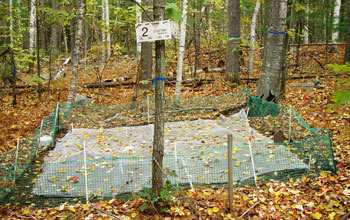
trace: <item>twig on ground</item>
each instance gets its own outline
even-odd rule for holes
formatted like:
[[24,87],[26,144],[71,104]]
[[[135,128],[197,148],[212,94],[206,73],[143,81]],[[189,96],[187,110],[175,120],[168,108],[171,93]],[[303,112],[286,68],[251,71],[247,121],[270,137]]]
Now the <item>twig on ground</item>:
[[121,220],[119,217],[109,212],[98,208],[94,206],[92,206],[93,209],[109,216],[113,218],[114,219]]
[[256,203],[242,214],[238,219],[241,219],[242,218],[251,210],[257,205],[261,202],[259,201]]

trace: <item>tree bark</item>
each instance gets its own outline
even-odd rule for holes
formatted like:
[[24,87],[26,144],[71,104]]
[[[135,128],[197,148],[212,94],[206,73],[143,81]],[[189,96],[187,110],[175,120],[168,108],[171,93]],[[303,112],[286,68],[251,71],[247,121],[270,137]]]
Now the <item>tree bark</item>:
[[347,64],[345,63],[350,62],[350,1],[346,1],[346,7],[345,11],[347,11],[347,31],[345,35],[346,41],[346,46],[344,60],[344,64]]
[[[101,41],[102,49],[102,63],[104,64],[106,61],[106,38],[105,25],[102,25]],[[102,0],[102,23],[105,24],[106,16],[106,10],[105,3],[106,5],[106,0]]]
[[256,27],[256,19],[259,12],[259,9],[261,4],[260,0],[258,0],[256,3],[255,10],[254,8],[253,16],[251,21],[250,32],[250,54],[248,64],[248,73],[252,73],[254,70],[254,66],[253,66],[255,51],[256,33],[255,29]]
[[[142,49],[142,43],[138,42],[136,46],[137,52],[137,61],[140,62],[142,50],[141,47]],[[137,6],[136,15],[136,21],[137,23],[141,23],[142,21],[142,14],[141,10],[138,6],[137,4],[136,8]],[[137,3],[141,5],[141,0],[136,0]]]
[[226,79],[231,82],[238,83],[239,83],[239,76],[240,68],[239,64],[240,52],[240,0],[229,0],[228,3],[229,28],[228,31],[228,50],[226,56]]
[[106,47],[107,61],[110,58],[111,54],[111,34],[110,30],[109,11],[109,0],[105,0],[105,16],[106,32]]
[[[152,158],[152,189],[151,193],[153,198],[156,198],[160,196],[160,192],[162,188],[163,183],[162,172],[163,165],[164,147],[164,115],[163,111],[164,105],[164,81],[160,80],[155,80],[155,115],[154,134],[154,138]],[[165,74],[165,43],[164,39],[159,41],[156,41],[155,46],[156,66],[155,68],[156,78],[161,79]],[[153,6],[154,20],[163,20],[165,11],[164,4],[165,6],[165,0],[153,0]]]
[[72,73],[69,92],[68,96],[67,103],[70,104],[74,103],[75,100],[78,83],[79,63],[79,59],[80,53],[82,50],[83,42],[84,24],[84,20],[86,0],[79,0],[77,6],[78,9],[77,14],[77,30],[75,36],[75,45],[74,50],[72,54],[73,67],[72,68]]
[[[56,21],[51,24],[51,28],[50,45],[50,76],[49,83],[50,85],[51,77],[51,73],[55,72],[55,70],[54,65],[57,52],[58,52],[57,47],[58,47],[57,30],[58,26]],[[52,9],[54,13],[54,16],[58,16],[56,15],[58,7],[56,0],[51,0]]]
[[[334,4],[333,21],[333,31],[331,37],[331,38],[332,43],[335,43],[339,37],[339,30],[338,26],[339,24],[340,8],[341,4],[341,0],[335,0]],[[331,48],[331,50],[334,54],[337,50],[337,46],[334,44],[333,44]]]
[[268,29],[266,38],[266,42],[264,50],[264,58],[263,67],[256,94],[257,96],[269,101],[274,101],[278,102],[280,94],[281,82],[281,74],[283,63],[284,52],[283,47],[284,40],[285,34],[286,23],[287,9],[287,0],[270,0],[269,5],[268,25]]
[[304,31],[304,37],[303,42],[304,44],[308,44],[309,42],[309,10],[310,12],[309,7],[309,3],[306,3],[305,16]]
[[35,38],[36,30],[36,5],[35,0],[30,0],[31,4],[30,5],[30,12],[29,29],[29,51],[30,55],[32,55],[34,54],[35,44],[36,40],[35,42],[36,36]]
[[[152,79],[152,68],[153,64],[152,55],[152,42],[143,42],[141,46],[141,57],[143,62],[141,75],[140,80],[143,81]],[[149,84],[142,84],[140,85],[140,89],[151,89],[152,85],[152,83],[147,83]],[[151,6],[152,4],[152,0],[146,0],[148,1],[144,1],[144,4],[148,6]],[[142,15],[143,19],[150,22],[150,21],[146,14],[144,12]]]
[[199,68],[200,64],[200,58],[199,60],[200,52],[200,41],[201,23],[201,0],[196,0],[195,2],[196,6],[195,7],[197,10],[198,11],[194,13],[193,32],[194,36],[195,57],[194,70],[193,75],[195,78],[197,70]]
[[186,37],[186,28],[187,12],[188,2],[187,0],[183,0],[182,19],[180,27],[180,36],[178,54],[177,72],[176,79],[175,92],[175,96],[176,100],[179,100],[181,93],[181,89],[183,70],[183,63],[185,47]]

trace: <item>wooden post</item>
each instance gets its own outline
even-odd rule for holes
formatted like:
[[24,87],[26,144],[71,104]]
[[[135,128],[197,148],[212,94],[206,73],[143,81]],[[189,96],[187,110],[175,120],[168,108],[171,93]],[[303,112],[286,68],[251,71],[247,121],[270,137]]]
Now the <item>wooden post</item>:
[[232,154],[232,141],[233,137],[232,134],[228,134],[228,190],[230,210],[233,202],[233,171]]

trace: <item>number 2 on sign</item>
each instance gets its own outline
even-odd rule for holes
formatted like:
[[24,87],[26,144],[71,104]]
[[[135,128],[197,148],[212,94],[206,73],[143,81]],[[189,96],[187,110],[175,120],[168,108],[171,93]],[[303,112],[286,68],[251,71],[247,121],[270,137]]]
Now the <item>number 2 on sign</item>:
[[142,33],[142,37],[147,37],[148,36],[147,31],[148,33],[148,28],[147,27],[143,27],[142,29],[143,35]]

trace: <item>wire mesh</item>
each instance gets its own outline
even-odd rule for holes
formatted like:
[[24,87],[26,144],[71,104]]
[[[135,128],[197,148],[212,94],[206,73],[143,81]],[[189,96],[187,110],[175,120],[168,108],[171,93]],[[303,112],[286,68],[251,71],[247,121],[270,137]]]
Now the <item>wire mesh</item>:
[[[84,201],[86,194],[93,200],[112,198],[127,199],[134,193],[146,187],[151,188],[152,159],[150,156],[139,156],[121,157],[117,155],[110,158],[101,157],[97,159],[90,156],[86,162],[87,175],[85,175],[84,161],[78,157],[74,160],[65,160],[49,163],[43,159],[51,156],[46,151],[53,148],[56,139],[63,140],[65,135],[72,133],[77,128],[106,130],[125,126],[142,126],[154,122],[154,97],[133,102],[114,106],[84,106],[61,104],[57,104],[56,110],[44,119],[41,127],[37,128],[31,136],[20,143],[18,151],[17,164],[15,158],[16,151],[12,151],[0,158],[0,203],[45,206],[54,205],[58,203]],[[232,133],[241,135],[251,141],[251,154],[247,143],[234,143],[233,150],[233,179],[236,186],[243,186],[255,184],[254,173],[257,177],[258,183],[274,180],[286,180],[304,175],[316,175],[322,171],[336,172],[330,136],[328,131],[321,129],[312,129],[305,123],[295,110],[290,107],[270,103],[255,97],[250,96],[247,89],[237,93],[214,97],[179,99],[166,98],[164,111],[166,122],[191,121],[199,118],[207,120],[220,120],[221,115],[231,115],[238,112],[245,107],[249,107],[249,124],[241,130],[231,130]],[[173,150],[171,154],[164,156],[163,165],[164,171],[168,173],[174,170],[176,174],[167,177],[172,183],[185,186],[202,185],[214,186],[226,184],[228,180],[227,155],[227,137],[223,134],[216,135],[202,135],[199,143],[203,143],[202,149],[189,153]],[[272,140],[278,131],[283,135],[281,141],[276,142],[265,142],[258,138],[254,138],[248,132],[249,126]],[[52,137],[52,142],[44,146],[40,139],[45,135]],[[193,143],[199,137],[192,136],[187,140]]]

